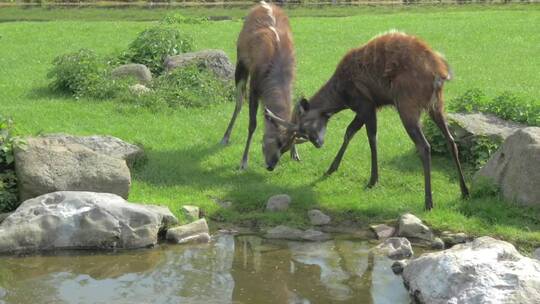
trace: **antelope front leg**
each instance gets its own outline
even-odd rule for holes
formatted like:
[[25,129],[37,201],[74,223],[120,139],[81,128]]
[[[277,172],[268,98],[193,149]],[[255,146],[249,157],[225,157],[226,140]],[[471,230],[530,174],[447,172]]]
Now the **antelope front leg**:
[[371,152],[371,175],[370,180],[367,185],[368,189],[372,187],[377,183],[378,179],[378,171],[377,148],[377,142],[376,138],[377,130],[377,122],[376,113],[374,110],[372,114],[366,121],[366,129],[369,143]]
[[357,114],[353,120],[347,128],[342,145],[339,151],[328,170],[327,169],[326,175],[330,175],[338,169],[343,156],[347,148],[350,141],[355,134],[360,130],[364,123],[364,120]]
[[248,136],[240,167],[240,170],[245,170],[248,166],[249,152],[253,134],[256,128],[256,118],[258,107],[258,97],[256,89],[250,85],[249,108],[249,121]]
[[301,160],[298,153],[296,146],[297,145],[292,144],[290,152],[291,154],[291,158],[296,161],[301,161]]

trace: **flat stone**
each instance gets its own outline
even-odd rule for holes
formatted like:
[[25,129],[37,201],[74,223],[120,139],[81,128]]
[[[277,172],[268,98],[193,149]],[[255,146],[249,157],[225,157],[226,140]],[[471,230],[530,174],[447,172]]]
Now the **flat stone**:
[[411,296],[419,303],[445,304],[450,303],[470,304],[487,303],[537,304],[540,298],[540,261],[522,256],[512,244],[489,237],[481,237],[471,242],[457,245],[447,250],[424,254],[417,258],[410,261],[404,269],[402,276]]
[[219,78],[223,80],[229,81],[234,79],[234,73],[235,69],[233,65],[225,52],[221,50],[201,50],[203,51],[192,52],[166,57],[164,64],[166,73],[171,71],[171,70],[195,64],[199,67],[204,68],[212,72]]
[[402,237],[415,238],[430,241],[433,239],[433,234],[430,228],[423,224],[421,220],[414,215],[409,213],[406,213],[401,216],[398,221],[398,236]]
[[285,194],[278,194],[280,195],[275,195],[269,198],[266,205],[266,211],[274,212],[285,211],[288,209],[291,202],[291,198],[289,195]]
[[166,235],[166,239],[171,242],[181,244],[193,241],[197,241],[198,242],[204,239],[207,236],[200,234],[209,234],[208,226],[206,220],[202,218],[191,223],[184,225],[168,229]]
[[121,78],[130,77],[134,79],[141,84],[147,84],[151,83],[152,79],[152,75],[150,70],[145,65],[141,64],[130,63],[128,64],[122,65],[114,69],[111,73],[112,76],[116,78]]
[[191,221],[198,219],[199,219],[200,213],[199,207],[190,205],[183,205],[181,209],[185,216]]
[[315,241],[317,242],[329,240],[332,238],[329,234],[317,230],[309,229],[305,231],[304,231],[301,237],[302,240],[311,241]]
[[469,239],[469,237],[464,233],[455,233],[448,231],[443,231],[440,236],[443,241],[447,247],[451,247],[457,244],[466,243]]
[[411,245],[408,239],[401,237],[392,237],[385,240],[380,244],[373,249],[377,252],[385,255],[391,259],[398,259],[410,258],[414,253]]
[[501,119],[494,115],[485,113],[448,113],[447,115],[450,129],[451,129],[456,141],[462,142],[465,146],[470,146],[476,137],[481,136],[486,136],[491,138],[494,140],[501,142],[519,129],[526,127],[525,125]]
[[157,244],[159,232],[164,230],[168,226],[178,222],[167,208],[163,207],[129,203],[117,195],[106,193],[83,192],[73,191],[61,191],[42,195],[38,197],[24,201],[15,211],[0,224],[0,252],[5,253],[73,249],[129,249],[149,247]]
[[331,218],[330,217],[319,210],[315,209],[313,209],[308,211],[308,216],[310,220],[311,225],[319,226],[320,225],[326,225],[330,223],[331,222]]
[[445,244],[442,239],[437,237],[438,238],[434,238],[431,243],[431,248],[433,249],[440,250],[445,248]]
[[309,229],[305,231],[295,228],[288,227],[288,226],[281,225],[269,229],[265,235],[265,238],[272,239],[281,239],[303,241],[323,241],[331,239],[331,236],[328,234],[317,230]]
[[378,240],[379,239],[383,239],[388,238],[394,236],[396,230],[394,227],[386,225],[387,224],[379,224],[377,225],[371,225],[370,228],[375,234]]

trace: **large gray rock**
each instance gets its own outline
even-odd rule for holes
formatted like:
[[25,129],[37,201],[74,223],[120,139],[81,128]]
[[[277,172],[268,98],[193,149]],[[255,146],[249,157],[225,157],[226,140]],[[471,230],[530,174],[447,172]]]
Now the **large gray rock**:
[[278,194],[280,195],[275,195],[269,198],[266,205],[266,211],[275,212],[281,211],[285,211],[288,209],[291,202],[291,198],[289,195],[285,194]]
[[265,238],[272,239],[300,240],[301,241],[323,241],[331,239],[331,236],[328,234],[317,230],[309,229],[304,231],[296,228],[292,228],[284,225],[280,225],[270,229],[265,233]]
[[538,260],[540,260],[540,247],[536,249],[533,254],[533,257],[537,259]]
[[84,146],[99,154],[103,154],[108,156],[125,160],[131,168],[136,162],[141,160],[145,157],[143,149],[136,145],[124,141],[116,137],[107,135],[76,136],[60,133],[55,134],[48,134],[40,137],[42,138],[51,139],[63,144],[71,144],[76,143]]
[[433,239],[433,234],[430,228],[423,224],[421,220],[412,214],[406,213],[401,216],[398,221],[398,236],[405,237],[415,238],[430,241]]
[[385,239],[391,237],[395,234],[396,229],[394,227],[386,225],[387,224],[376,224],[378,225],[374,225],[370,226],[370,228],[375,234],[378,240],[379,239]]
[[424,254],[418,258],[410,261],[403,271],[403,279],[411,295],[419,303],[441,304],[454,303],[468,304],[473,303],[484,303],[489,304],[504,303],[527,304],[540,303],[540,262],[523,256],[509,243],[488,237],[481,237],[470,243],[456,245],[450,249],[438,252]]
[[540,206],[540,127],[528,127],[517,131],[506,139],[500,148],[493,154],[489,160],[474,176],[473,181],[477,184],[481,183],[486,180],[497,185],[501,190],[503,195],[506,199],[511,200],[523,205],[532,206]]
[[209,229],[206,220],[203,218],[185,225],[180,226],[172,228],[167,230],[166,237],[167,240],[178,244],[182,244],[190,242],[210,242]]
[[479,113],[448,113],[447,116],[450,128],[457,142],[466,147],[472,147],[475,139],[479,137],[487,137],[497,142],[501,142],[517,130],[525,127],[524,125],[504,120],[497,117],[491,114]]
[[0,213],[0,224],[10,215],[12,214],[10,213]]
[[398,260],[412,257],[413,253],[414,253],[410,242],[406,238],[400,237],[392,237],[386,239],[380,244],[376,247],[374,249],[375,252],[385,255],[391,259],[398,259]]
[[164,64],[166,73],[174,69],[183,67],[194,64],[209,70],[222,80],[234,80],[234,67],[225,52],[221,50],[205,50],[196,52],[186,53],[173,56],[168,56],[165,60]]
[[152,79],[152,75],[150,69],[144,65],[140,64],[131,63],[129,64],[122,65],[114,69],[111,73],[112,76],[116,78],[121,78],[130,77],[134,79],[139,83],[145,85],[151,83]]
[[158,241],[158,233],[170,225],[178,222],[166,207],[153,207],[130,203],[115,194],[87,192],[61,191],[43,195],[23,202],[18,209],[0,224],[0,253],[69,249],[128,249],[148,247],[156,245]]
[[320,225],[326,225],[330,223],[331,222],[331,218],[327,215],[325,214],[321,211],[316,209],[313,209],[308,211],[308,216],[310,220],[311,225],[319,226]]
[[119,195],[124,198],[128,197],[131,181],[130,171],[125,161],[119,158],[108,156],[94,151],[81,144],[65,141],[54,138],[37,137],[37,138],[25,138],[25,146],[14,148],[16,174],[19,182],[20,199],[24,200],[44,194],[59,191],[86,191],[112,193]]

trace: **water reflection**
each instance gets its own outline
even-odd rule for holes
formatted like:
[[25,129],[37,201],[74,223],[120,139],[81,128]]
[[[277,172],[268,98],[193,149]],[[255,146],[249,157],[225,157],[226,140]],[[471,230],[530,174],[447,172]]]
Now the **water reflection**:
[[164,246],[158,249],[112,254],[58,255],[54,256],[0,257],[0,303],[221,303],[225,304],[256,303],[297,303],[301,304],[330,303],[409,303],[400,278],[393,275],[390,270],[391,261],[383,257],[369,255],[369,245],[364,242],[341,240],[318,243],[271,241],[252,236],[240,236],[220,235],[209,245],[175,246]]

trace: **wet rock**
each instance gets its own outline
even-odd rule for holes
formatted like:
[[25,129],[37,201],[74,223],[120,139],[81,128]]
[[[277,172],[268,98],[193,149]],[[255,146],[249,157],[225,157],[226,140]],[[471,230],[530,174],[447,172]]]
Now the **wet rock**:
[[151,89],[150,89],[144,85],[140,84],[136,84],[129,86],[129,90],[131,93],[139,96],[151,92]]
[[431,248],[433,249],[440,250],[445,248],[445,244],[442,239],[437,237],[438,238],[434,238],[431,243]]
[[400,261],[395,261],[391,266],[391,268],[394,274],[398,275],[402,273],[407,264],[408,263],[404,260],[398,260]]
[[190,205],[183,205],[181,209],[182,209],[182,211],[187,218],[188,220],[192,221],[198,219],[199,219],[200,213],[199,207]]
[[469,239],[469,237],[464,233],[453,233],[449,231],[443,231],[440,236],[443,241],[447,247],[451,247],[457,244],[466,243]]
[[176,220],[166,207],[155,207],[130,203],[115,194],[68,191],[61,191],[43,195],[23,202],[14,213],[4,220],[0,225],[0,253],[69,249],[127,249],[148,247],[156,245],[158,240],[158,233]]
[[331,236],[328,234],[317,230],[309,229],[305,231],[295,228],[288,227],[288,226],[281,225],[273,228],[269,229],[265,235],[265,238],[272,239],[300,240],[309,241],[323,241],[331,239]]
[[401,237],[407,237],[420,239],[430,241],[433,239],[433,234],[431,230],[427,226],[423,224],[421,220],[412,214],[406,213],[399,218],[398,223],[398,231],[397,235]]
[[12,213],[0,213],[0,225],[8,216]]
[[76,136],[60,133],[53,134],[49,134],[39,137],[44,139],[53,140],[58,143],[66,145],[69,144],[80,144],[97,153],[106,155],[115,158],[121,159],[126,161],[129,167],[133,167],[135,163],[144,159],[145,157],[143,149],[136,145],[124,141],[116,137],[107,135]]
[[114,69],[111,73],[112,76],[116,78],[132,78],[141,84],[145,85],[151,83],[152,79],[152,75],[150,70],[146,66],[142,64],[137,64],[132,63],[128,64],[122,65]]
[[168,241],[176,243],[181,244],[189,242],[200,242],[205,240],[210,241],[209,233],[209,229],[206,220],[203,218],[188,224],[172,228],[167,230],[166,237]]
[[375,234],[378,240],[379,239],[383,239],[391,237],[395,234],[395,228],[387,225],[385,224],[377,224],[379,225],[374,225],[370,226],[370,228]]
[[540,298],[540,262],[523,256],[509,243],[488,237],[481,237],[469,243],[457,245],[447,250],[424,254],[418,258],[410,261],[404,270],[402,275],[405,285],[408,286],[409,292],[419,303],[431,303],[435,304],[450,303],[513,303],[528,304],[537,303]]
[[21,201],[41,195],[57,191],[90,191],[116,194],[124,198],[128,197],[131,181],[130,171],[125,160],[99,153],[81,144],[58,137],[47,137],[26,138],[24,147],[18,147],[14,148],[15,166]]
[[537,248],[534,252],[533,257],[537,259],[538,260],[540,260],[540,248]]
[[473,176],[473,184],[480,184],[487,181],[496,185],[500,188],[504,197],[509,200],[528,206],[540,206],[540,170],[540,131],[540,127],[528,127],[517,131],[507,138],[499,149],[495,152],[484,166]]
[[413,250],[410,243],[406,238],[400,237],[392,237],[387,239],[376,247],[374,249],[377,253],[383,254],[392,259],[402,259],[411,257],[413,254]]
[[308,211],[308,216],[310,220],[311,225],[319,226],[320,225],[326,225],[330,223],[331,222],[331,218],[330,217],[319,210],[315,209]]
[[291,202],[291,198],[289,195],[285,194],[278,194],[280,195],[275,195],[269,198],[266,205],[266,211],[274,212],[279,211],[285,211],[288,209]]
[[166,57],[164,64],[166,73],[174,69],[180,68],[194,64],[201,68],[207,69],[212,72],[218,77],[223,80],[234,80],[234,67],[225,52],[221,50],[204,50],[202,51],[186,53],[173,56]]

